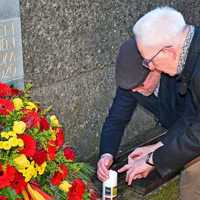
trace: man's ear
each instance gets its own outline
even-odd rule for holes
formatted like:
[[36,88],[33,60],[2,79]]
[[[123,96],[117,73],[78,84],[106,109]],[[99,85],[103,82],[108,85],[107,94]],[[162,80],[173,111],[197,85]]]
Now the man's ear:
[[169,56],[170,56],[174,59],[178,58],[177,57],[177,52],[175,48],[176,47],[170,46],[172,47],[166,47],[163,49],[163,53],[164,53]]

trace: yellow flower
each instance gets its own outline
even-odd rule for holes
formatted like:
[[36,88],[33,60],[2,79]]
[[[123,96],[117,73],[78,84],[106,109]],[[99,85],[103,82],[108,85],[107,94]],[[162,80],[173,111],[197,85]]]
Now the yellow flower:
[[56,116],[54,115],[53,114],[50,118],[50,123],[52,127],[60,127],[59,121],[58,120]]
[[16,134],[20,134],[24,133],[24,132],[26,128],[26,124],[22,121],[15,121],[13,126],[13,130]]
[[16,139],[18,140],[18,145],[19,147],[23,147],[24,145],[24,144],[23,140],[19,138],[20,139]]
[[15,158],[14,160],[15,166],[18,167],[16,168],[20,170],[21,169],[22,170],[30,166],[30,162],[24,154],[21,154],[21,155]]
[[9,137],[9,136],[8,132],[1,132],[1,137],[8,139]]
[[0,149],[3,149],[3,141],[0,141]]
[[4,150],[8,150],[12,148],[10,147],[12,147],[8,141],[4,141],[2,145]]
[[63,181],[59,186],[59,188],[65,192],[66,192],[70,191],[68,190],[73,186],[66,181]]
[[47,163],[46,165],[46,162],[43,162],[41,165],[37,165],[36,163],[36,168],[40,176],[41,175],[44,173]]
[[15,137],[11,137],[8,141],[12,147],[14,147],[18,146],[18,139]]
[[16,137],[16,133],[13,131],[8,131],[7,134],[11,137]]
[[28,168],[24,171],[23,175],[25,178],[25,182],[29,182],[32,177],[36,177],[37,175],[37,171],[35,167],[34,168],[35,163],[36,162],[32,161]]
[[26,102],[26,109],[30,110],[34,110],[37,111],[38,109],[36,105],[32,102]]
[[51,133],[51,138],[54,142],[56,139],[56,133],[52,128],[50,129]]
[[14,98],[13,101],[14,106],[16,110],[20,110],[23,106],[23,102],[21,98]]
[[1,137],[8,139],[8,138],[12,136],[12,137],[16,137],[16,133],[13,131],[10,131],[6,132],[1,132]]

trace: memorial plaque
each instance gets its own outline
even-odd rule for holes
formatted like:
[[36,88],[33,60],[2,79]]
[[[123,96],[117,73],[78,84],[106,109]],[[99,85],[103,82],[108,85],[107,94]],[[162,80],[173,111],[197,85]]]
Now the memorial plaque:
[[20,13],[20,9],[19,0],[0,0],[0,82],[4,82],[19,88],[23,88],[24,84],[23,59],[22,50],[21,28]]

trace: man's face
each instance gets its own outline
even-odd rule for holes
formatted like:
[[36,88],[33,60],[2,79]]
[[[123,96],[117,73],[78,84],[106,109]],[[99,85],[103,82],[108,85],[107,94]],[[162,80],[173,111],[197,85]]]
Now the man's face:
[[152,48],[146,47],[140,43],[138,40],[137,42],[138,50],[139,50],[141,54],[145,61],[143,64],[144,66],[149,68],[151,70],[156,70],[165,73],[170,74],[168,75],[172,76],[176,75],[177,71],[177,67],[176,58],[177,54],[175,48],[174,50],[173,46],[157,46]]

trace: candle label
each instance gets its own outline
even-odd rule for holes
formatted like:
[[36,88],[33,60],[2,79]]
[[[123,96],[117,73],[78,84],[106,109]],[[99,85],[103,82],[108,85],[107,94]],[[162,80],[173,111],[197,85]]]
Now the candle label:
[[105,187],[105,195],[111,195],[111,188],[107,187]]
[[117,186],[113,188],[113,194],[111,195],[116,196],[117,194]]
[[111,188],[109,187],[105,187],[105,197],[106,195],[105,200],[117,200],[117,186]]

